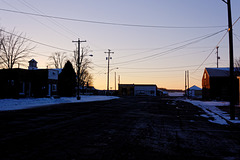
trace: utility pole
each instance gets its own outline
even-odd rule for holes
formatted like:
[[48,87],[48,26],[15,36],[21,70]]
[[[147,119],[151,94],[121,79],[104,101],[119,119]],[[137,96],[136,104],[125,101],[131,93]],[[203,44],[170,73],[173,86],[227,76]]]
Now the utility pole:
[[79,86],[80,80],[80,65],[81,67],[80,60],[80,43],[85,42],[86,42],[86,40],[82,41],[80,41],[79,37],[77,41],[71,41],[74,43],[78,43],[78,50],[77,65],[77,100],[80,100],[81,99],[80,94]]
[[186,94],[188,99],[189,97],[189,82],[190,84],[189,75],[189,70],[185,71],[185,96]]
[[120,75],[118,75],[118,84],[120,84]]
[[185,97],[187,94],[187,89],[186,91],[187,86],[186,81],[186,70],[185,72]]
[[116,90],[116,71],[115,73],[115,92]]
[[189,80],[189,70],[187,70],[187,75],[188,87],[188,99],[190,97],[189,92],[190,92],[189,89],[190,91],[189,87],[190,89],[189,85],[190,81]]
[[218,61],[220,58],[218,55],[218,52],[219,46],[216,47],[217,51],[216,53],[217,55],[217,68],[219,68]]
[[234,81],[234,65],[233,58],[234,60],[233,53],[233,40],[232,23],[231,8],[231,4],[230,0],[228,0],[227,4],[228,6],[228,17],[229,33],[229,46],[230,62],[230,118],[231,120],[235,120],[235,101],[234,103],[235,98],[234,89],[235,91],[234,86],[235,88]]
[[119,91],[120,79],[120,75],[118,75],[118,89]]
[[231,120],[235,120],[235,101],[234,86],[235,88],[234,79],[234,67],[233,46],[233,34],[232,30],[233,30],[232,26],[232,22],[231,7],[231,1],[229,0],[221,0],[227,4],[228,16],[228,23],[229,39],[229,55],[230,63],[229,61],[230,69],[230,77],[229,75],[230,83],[230,89],[229,87],[230,95],[230,118]]
[[108,57],[106,57],[106,60],[108,60],[108,68],[107,81],[107,96],[109,93],[109,71],[110,59],[112,59],[112,56],[111,58],[110,54],[114,54],[115,53],[110,51],[112,50],[108,49],[108,52],[103,52],[108,54]]

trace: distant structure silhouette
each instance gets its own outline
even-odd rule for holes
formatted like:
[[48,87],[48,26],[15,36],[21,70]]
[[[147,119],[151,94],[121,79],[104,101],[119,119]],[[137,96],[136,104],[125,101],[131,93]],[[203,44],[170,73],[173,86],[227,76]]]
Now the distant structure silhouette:
[[35,60],[33,59],[29,61],[28,71],[29,70],[37,70],[38,69],[37,64],[38,62]]

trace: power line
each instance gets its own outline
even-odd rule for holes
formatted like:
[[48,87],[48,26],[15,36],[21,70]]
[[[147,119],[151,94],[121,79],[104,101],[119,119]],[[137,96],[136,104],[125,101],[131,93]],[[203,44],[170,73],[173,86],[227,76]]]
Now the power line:
[[[135,74],[142,73],[148,73],[163,72],[167,72],[172,71],[170,72],[177,71],[181,71],[183,70],[179,68],[189,68],[194,67],[199,65],[189,65],[187,66],[180,66],[170,67],[154,68],[131,68],[121,67],[121,69],[139,70],[142,70],[138,72],[135,71],[129,72],[124,71],[126,72],[117,72],[120,73],[131,73]],[[93,65],[95,65],[99,67],[105,68],[107,67],[100,66],[93,63]],[[209,65],[211,64],[215,64],[213,63],[209,63]],[[102,73],[97,73],[97,74],[101,74]],[[106,73],[105,72],[103,73],[102,74]],[[147,71],[144,71],[145,70]]]
[[190,77],[192,81],[192,79],[196,81],[201,81],[201,79],[192,77],[191,75]]
[[46,55],[34,52],[29,52],[32,54],[38,55],[39,56],[48,57],[50,56]]
[[238,17],[238,19],[231,25],[234,26],[240,19],[240,17]]
[[146,56],[144,57],[135,59],[122,62],[116,63],[114,64],[120,65],[118,64],[123,64],[133,62],[137,62],[135,61],[140,62],[144,61],[154,58],[155,60],[157,56],[162,56],[178,50],[188,46],[195,43],[199,42],[205,39],[209,38],[218,34],[224,31],[225,31],[225,29],[220,31],[219,31],[212,34],[208,34],[207,36],[201,38],[183,45],[176,47],[172,49],[169,49],[169,50],[158,53],[151,55]]
[[[227,32],[226,32],[217,44],[205,59],[202,63],[193,73],[194,73],[203,65],[213,52],[216,48],[218,45],[219,47],[219,45],[225,37],[230,30],[230,28],[228,28]],[[232,27],[239,21],[240,17],[233,23]],[[224,0],[222,1],[226,2]],[[232,28],[231,29],[232,31]]]
[[[48,17],[45,17],[54,24],[58,26],[60,28],[64,30],[72,35],[76,37],[80,37],[79,35],[70,29],[69,29],[63,25],[52,18]],[[38,20],[30,15],[29,16],[29,17],[36,21],[47,28],[69,40],[73,39],[71,38],[66,35],[65,35],[61,32],[59,32],[50,26]],[[20,0],[19,2],[36,12],[40,14],[43,14],[44,16],[44,13],[29,3],[24,0]],[[18,9],[7,2],[3,0],[4,4],[5,3],[9,6],[20,12],[22,12],[18,10]],[[97,45],[91,44],[94,46],[95,46]]]
[[[69,37],[65,35],[60,32],[59,32],[53,28],[48,25],[45,24],[40,21],[34,17],[27,15],[34,20],[42,25],[52,31],[68,39],[71,39]],[[2,1],[11,7],[19,11],[18,9],[4,0]],[[20,0],[19,2],[21,2]]]
[[[50,22],[51,20],[52,22],[53,23],[67,32],[76,37],[83,37],[81,36],[77,33],[75,32],[71,29],[67,27],[55,20],[51,18],[49,18]],[[25,1],[27,0],[21,0],[27,5],[34,10],[41,14],[46,14],[40,10],[29,3]],[[91,46],[94,46],[98,48],[103,48],[101,47],[100,47],[97,45],[90,42],[92,41],[88,40],[88,44],[91,44]]]
[[10,32],[6,31],[2,29],[0,29],[0,31],[5,32],[5,33],[20,37],[20,38],[25,39],[34,43],[39,44],[43,46],[46,46],[47,47],[56,49],[68,52],[74,52],[71,50],[65,49],[57,47],[50,45],[40,42],[34,40],[24,37],[20,36]]
[[[193,65],[179,66],[168,67],[156,68],[137,68],[125,67],[121,67],[121,69],[136,69],[139,70],[137,69],[146,70],[156,70],[160,69],[158,70],[169,69],[183,68],[194,67],[199,65],[197,64],[198,65]],[[208,64],[212,64],[214,63],[210,63]]]
[[132,54],[128,56],[124,56],[118,57],[118,59],[122,58],[136,55],[149,52],[162,49],[166,48],[180,44],[195,40],[206,37],[207,36],[211,35],[213,34],[209,34],[202,36],[198,37],[183,41],[168,45],[161,47],[150,49],[149,49],[145,51],[140,52],[133,54]]
[[80,22],[96,24],[108,25],[117,26],[134,27],[149,28],[153,28],[170,29],[200,29],[217,28],[222,28],[227,26],[191,26],[193,27],[185,26],[172,26],[156,25],[152,25],[134,24],[121,23],[109,22],[99,21],[87,20],[71,18],[61,17],[57,16],[53,16],[42,14],[38,14],[27,12],[12,10],[1,8],[0,9],[2,11],[14,13],[29,15],[41,17],[57,19],[71,21]]
[[[64,30],[74,36],[79,37],[80,37],[79,35],[75,33],[71,30],[66,27],[53,19],[49,18],[47,19],[52,22],[52,23],[56,25],[60,28]],[[40,14],[46,14],[34,6],[24,0],[20,0],[19,2],[21,2],[21,3],[29,8],[34,11]],[[66,37],[69,39],[70,39],[70,38],[64,35]]]
[[[193,54],[197,54],[205,52],[209,52],[210,49],[206,50],[204,50],[195,52],[187,53],[179,55],[175,55],[162,58],[163,59],[171,58],[174,57],[175,58],[181,56],[189,55]],[[102,60],[97,59],[99,60],[95,61],[96,62],[102,62]],[[184,48],[187,49],[191,49],[191,47],[187,47],[189,48]],[[129,56],[133,56],[131,55],[133,54],[129,55]],[[120,58],[123,58],[123,55],[122,57]],[[128,57],[126,56],[124,56],[124,57]],[[119,59],[118,56],[117,59]],[[223,46],[222,48],[224,48]]]
[[[145,74],[158,73],[165,72],[169,72],[169,70],[163,70],[159,71],[143,71],[145,72],[141,71],[137,72],[136,71],[130,72],[131,71],[127,72],[123,71],[125,72],[117,72],[120,73],[124,73],[125,74],[126,73],[137,74],[141,73],[139,74]],[[171,72],[180,72],[178,71],[182,72],[184,70],[182,69],[174,69],[176,70],[171,70]]]
[[[162,78],[173,79],[177,81],[179,81],[179,80],[175,78],[180,77],[182,77],[182,73],[181,73],[178,75],[174,74],[176,75],[166,76],[150,76],[149,74],[148,78]],[[130,77],[141,77],[146,78],[146,76],[142,75],[136,75],[130,74],[126,74],[123,72],[119,72],[117,72],[122,74],[120,75],[124,74],[127,75],[128,79]],[[152,84],[152,81],[151,82]]]
[[237,37],[240,37],[240,36],[239,36],[235,34],[233,34],[238,41],[240,42],[240,39]]
[[235,36],[240,37],[238,34],[234,34]]
[[219,45],[225,37],[227,35],[228,31],[227,31],[220,40],[217,44],[212,50],[209,54],[205,59],[193,73],[195,73],[206,61],[215,50],[218,45],[219,47]]
[[94,63],[91,63],[94,65],[100,68],[108,68],[105,66],[101,66]]

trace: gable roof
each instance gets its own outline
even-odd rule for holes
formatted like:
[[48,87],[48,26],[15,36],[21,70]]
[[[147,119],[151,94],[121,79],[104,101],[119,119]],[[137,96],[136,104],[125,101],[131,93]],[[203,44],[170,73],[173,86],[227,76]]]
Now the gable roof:
[[203,90],[195,85],[191,87],[190,86],[189,90]]
[[34,62],[39,63],[34,59],[29,60],[31,61],[27,61],[30,62]]
[[229,68],[205,68],[210,77],[228,77],[230,75]]

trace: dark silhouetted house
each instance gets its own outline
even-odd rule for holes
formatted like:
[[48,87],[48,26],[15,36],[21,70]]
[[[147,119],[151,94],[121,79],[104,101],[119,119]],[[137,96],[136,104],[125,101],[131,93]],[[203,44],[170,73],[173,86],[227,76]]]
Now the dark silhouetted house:
[[148,84],[150,85],[146,84],[119,84],[119,95],[126,96],[156,96],[157,94],[157,86],[153,84]]
[[118,87],[119,93],[118,91],[119,95],[124,96],[134,96],[134,84],[119,84]]
[[12,69],[1,69],[0,72],[0,85],[1,89],[0,94],[0,98],[9,98],[30,97],[49,97],[57,94],[58,71],[59,70],[49,69],[38,69],[37,67],[37,63],[35,60],[31,60],[30,62],[29,60],[29,69],[22,69],[18,68]]
[[[204,100],[229,100],[230,98],[230,81],[229,74],[230,76],[229,68],[205,68],[202,79],[202,96]],[[235,100],[237,103],[238,101],[239,83],[237,77],[235,77],[235,88],[234,95],[236,95]]]

